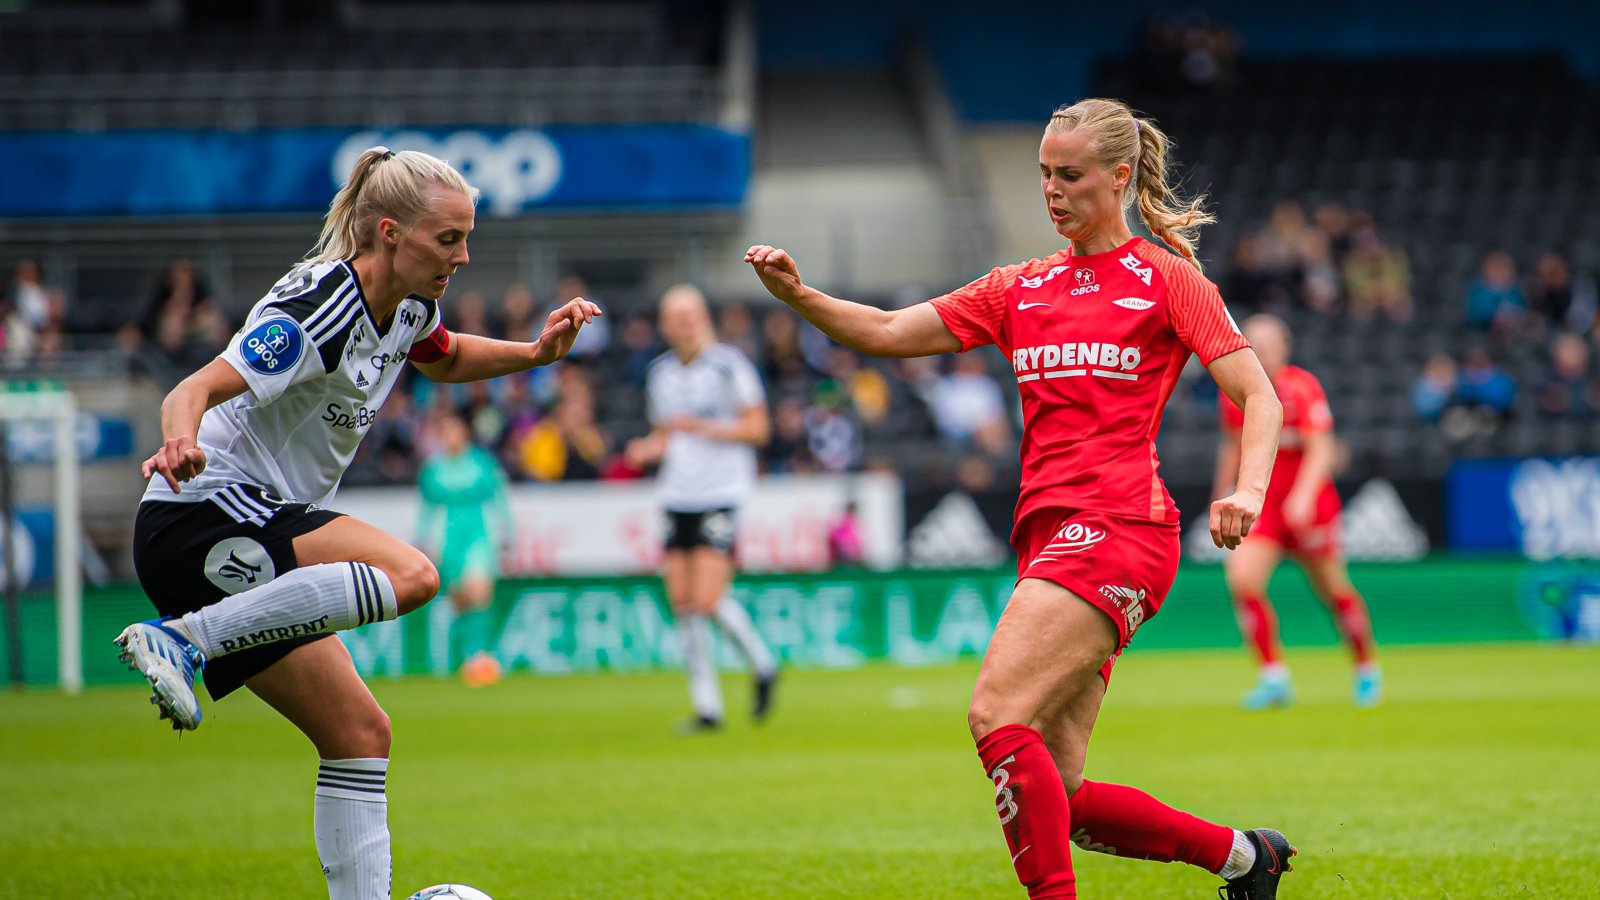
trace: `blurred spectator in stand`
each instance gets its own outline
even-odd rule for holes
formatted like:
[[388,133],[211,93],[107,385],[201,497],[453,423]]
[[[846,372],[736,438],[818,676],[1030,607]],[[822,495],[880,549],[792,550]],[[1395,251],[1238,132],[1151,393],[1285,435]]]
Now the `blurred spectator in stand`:
[[995,456],[1006,451],[1010,441],[1010,428],[1005,400],[996,381],[986,374],[983,357],[973,354],[963,354],[955,357],[951,371],[926,386],[928,403],[942,435],[957,447],[970,447]]
[[1484,258],[1479,276],[1470,285],[1466,299],[1466,318],[1469,325],[1480,330],[1493,330],[1500,333],[1515,331],[1523,322],[1528,310],[1528,304],[1518,281],[1515,263],[1510,255],[1503,251],[1494,251]]
[[1300,234],[1299,253],[1301,277],[1301,297],[1306,307],[1324,314],[1332,313],[1336,307],[1342,291],[1340,272],[1335,262],[1330,241],[1327,234],[1316,228],[1307,228]]
[[536,302],[530,290],[518,281],[508,286],[502,296],[500,309],[501,325],[505,339],[528,343],[536,340],[542,329],[538,319]]
[[[611,339],[611,328],[609,319],[605,316],[599,316],[581,329],[567,357],[579,362],[589,362],[607,349]],[[598,304],[604,308],[604,304],[597,298],[583,278],[573,273],[557,280],[555,287],[555,298],[547,313],[576,298],[582,297]]]
[[1143,40],[1143,64],[1140,68],[1141,75],[1162,88],[1185,87],[1199,89],[1213,89],[1227,86],[1234,81],[1238,39],[1232,31],[1218,25],[1202,13],[1196,12],[1178,15],[1163,11],[1151,15],[1146,22]]
[[1248,234],[1239,240],[1233,249],[1229,271],[1225,286],[1228,303],[1254,311],[1287,306],[1289,298],[1283,284],[1268,268],[1263,257],[1260,238],[1256,235]]
[[763,362],[763,376],[770,390],[775,392],[804,390],[807,386],[808,376],[804,355],[801,349],[797,316],[786,308],[774,308],[769,311],[763,320],[761,353],[759,357]]
[[739,303],[731,303],[723,306],[719,311],[717,332],[719,341],[734,346],[747,356],[759,370],[762,362],[762,342],[757,332],[755,322],[748,307]]
[[125,325],[119,333],[119,343],[128,354],[137,355],[153,350],[178,373],[193,371],[211,360],[225,347],[230,336],[230,327],[220,312],[207,283],[201,278],[192,260],[180,259],[171,264],[158,282],[139,321]]
[[1550,369],[1539,389],[1538,400],[1541,412],[1547,416],[1586,420],[1591,419],[1600,407],[1597,385],[1591,370],[1591,353],[1586,339],[1570,333],[1563,333],[1556,338],[1551,347]]
[[[1319,206],[1313,216],[1316,228],[1326,236],[1330,253],[1335,265],[1341,268],[1353,245],[1352,232],[1353,226],[1351,213],[1343,205],[1336,202],[1327,202]],[[1363,214],[1363,218],[1371,218]]]
[[772,436],[767,446],[762,448],[763,470],[771,474],[789,474],[811,472],[817,470],[817,464],[811,454],[807,429],[807,406],[799,397],[789,396],[779,400],[774,407]]
[[1409,322],[1413,312],[1410,263],[1404,251],[1384,243],[1375,226],[1367,224],[1357,228],[1353,234],[1351,250],[1344,267],[1344,278],[1351,316],[1358,320],[1367,321],[1380,314],[1395,322]]
[[891,394],[890,386],[882,374],[874,369],[863,367],[859,355],[854,351],[842,346],[834,346],[829,352],[828,369],[829,375],[844,391],[857,415],[867,427],[872,427],[882,423],[888,412]]
[[586,388],[565,390],[550,413],[521,435],[515,448],[514,456],[522,472],[529,477],[540,481],[589,480],[597,478],[610,453],[610,439],[595,422],[593,394]]
[[1560,254],[1550,252],[1542,255],[1537,262],[1535,273],[1530,279],[1526,295],[1528,306],[1551,330],[1565,330],[1580,333],[1589,331],[1595,321],[1597,301],[1595,281],[1585,277],[1574,277],[1569,264]]
[[1432,423],[1439,422],[1446,410],[1456,399],[1458,387],[1458,366],[1454,358],[1447,354],[1439,353],[1429,358],[1411,388],[1412,409],[1420,420]]
[[487,336],[494,336],[497,332],[490,324],[487,301],[479,291],[466,291],[449,301],[440,305],[450,329],[458,333]]
[[812,393],[812,404],[805,414],[808,449],[822,471],[837,473],[851,471],[859,462],[862,446],[859,426],[846,414],[844,394],[838,383],[825,379],[817,383]]
[[1480,346],[1467,351],[1463,358],[1459,374],[1459,387],[1456,404],[1469,415],[1470,428],[1455,427],[1447,429],[1456,434],[1491,433],[1499,428],[1511,415],[1515,404],[1517,389],[1515,382],[1494,363],[1487,350]]
[[859,505],[853,500],[847,503],[844,509],[829,525],[827,535],[828,548],[831,568],[859,567],[864,562],[864,551],[859,518]]
[[[50,292],[44,285],[42,267],[34,260],[24,258],[16,264],[8,303],[0,317],[0,336],[7,365],[15,367],[32,360],[38,351],[41,337],[50,327],[52,320],[52,306],[65,306],[52,303]],[[64,308],[54,317],[58,326],[64,319]]]
[[650,365],[665,350],[664,346],[657,338],[655,327],[649,316],[638,313],[630,313],[622,321],[618,329],[620,358],[619,363],[620,374],[627,385],[636,390],[644,390]]

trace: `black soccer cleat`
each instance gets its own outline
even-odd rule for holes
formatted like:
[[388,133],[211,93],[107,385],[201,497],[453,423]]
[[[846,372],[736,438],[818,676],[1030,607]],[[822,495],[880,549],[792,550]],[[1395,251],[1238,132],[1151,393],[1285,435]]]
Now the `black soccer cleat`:
[[764,721],[771,711],[778,675],[776,671],[764,676],[758,676],[755,681],[752,717],[758,723]]
[[698,715],[678,725],[677,732],[680,736],[691,736],[712,733],[719,731],[722,725],[721,720],[703,715]]
[[1244,832],[1256,848],[1256,860],[1249,871],[1218,888],[1218,896],[1224,900],[1276,900],[1279,881],[1285,873],[1293,870],[1289,859],[1297,854],[1297,849],[1288,842],[1285,836],[1276,830],[1263,828]]

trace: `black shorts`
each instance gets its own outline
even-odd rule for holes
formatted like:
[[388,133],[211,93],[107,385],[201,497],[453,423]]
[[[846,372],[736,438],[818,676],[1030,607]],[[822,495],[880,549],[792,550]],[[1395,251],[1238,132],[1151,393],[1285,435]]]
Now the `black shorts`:
[[[145,501],[140,504],[135,523],[133,554],[135,568],[142,588],[162,616],[178,616],[215,603],[232,594],[261,585],[297,566],[292,540],[344,515],[309,504],[286,502],[260,487],[240,484],[231,486],[199,502]],[[212,699],[221,699],[300,645],[331,636],[326,633],[264,644],[207,661],[202,677]]]
[[667,510],[666,515],[664,548],[668,550],[688,550],[700,547],[709,547],[724,553],[733,552],[736,527],[735,511],[731,508],[718,508],[709,510],[688,512]]

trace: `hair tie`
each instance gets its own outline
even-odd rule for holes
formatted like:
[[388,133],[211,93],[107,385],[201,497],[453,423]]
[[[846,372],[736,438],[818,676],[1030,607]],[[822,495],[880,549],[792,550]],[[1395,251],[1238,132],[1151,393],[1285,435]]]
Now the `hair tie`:
[[1136,132],[1142,135],[1143,127],[1143,121],[1135,117],[1134,121],[1135,121]]
[[391,159],[395,157],[395,151],[391,150],[385,150],[381,156],[381,160],[386,161]]

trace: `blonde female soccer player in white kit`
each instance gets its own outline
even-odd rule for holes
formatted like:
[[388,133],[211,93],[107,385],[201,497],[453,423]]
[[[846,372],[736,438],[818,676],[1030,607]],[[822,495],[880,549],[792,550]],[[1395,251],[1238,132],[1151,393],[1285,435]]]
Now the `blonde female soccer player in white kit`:
[[135,521],[134,562],[141,584],[162,618],[131,625],[117,638],[124,660],[149,680],[162,714],[178,729],[195,729],[203,717],[192,683],[198,668],[214,700],[245,686],[307,735],[321,758],[314,803],[314,838],[332,900],[389,898],[391,868],[386,795],[390,724],[333,632],[413,612],[439,589],[439,575],[421,552],[380,529],[327,509],[364,435],[408,360],[435,382],[483,380],[548,364],[565,355],[582,325],[601,313],[594,304],[577,298],[550,314],[538,339],[530,344],[451,334],[441,323],[439,303],[455,270],[467,263],[477,191],[445,162],[423,153],[374,147],[364,152],[332,203],[317,248],[257,303],[223,354],[176,386],[162,404],[163,445],[142,466],[149,483]]
[[714,660],[709,621],[714,619],[744,656],[755,677],[753,717],[760,722],[769,713],[776,681],[775,660],[742,606],[728,593],[735,569],[734,546],[737,509],[753,488],[757,471],[756,448],[769,441],[770,424],[759,374],[740,350],[717,342],[704,296],[693,285],[676,285],[662,296],[659,313],[661,332],[671,349],[650,364],[646,388],[653,432],[630,445],[630,455],[640,463],[660,462],[659,493],[666,515],[663,579],[677,625],[695,715],[685,727],[691,731],[715,730],[723,721],[723,703]]

